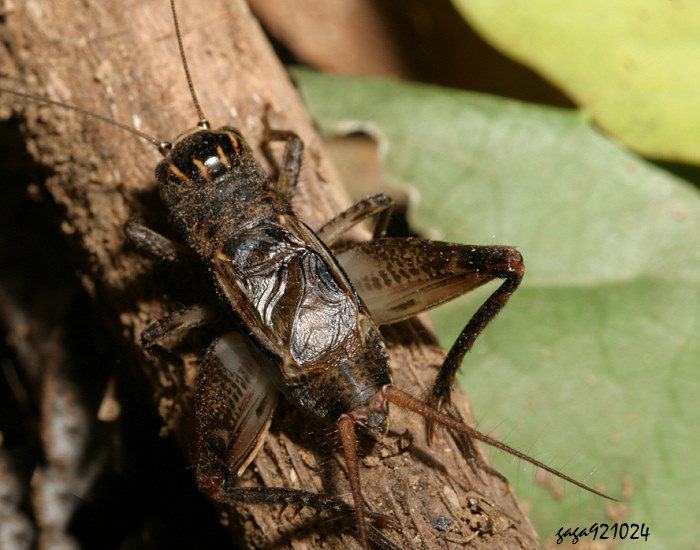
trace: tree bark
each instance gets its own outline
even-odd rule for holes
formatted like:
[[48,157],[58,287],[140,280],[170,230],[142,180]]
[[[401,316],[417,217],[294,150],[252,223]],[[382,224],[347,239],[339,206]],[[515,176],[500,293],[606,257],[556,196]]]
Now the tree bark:
[[[185,368],[157,361],[142,350],[139,336],[147,325],[181,305],[216,299],[204,275],[166,267],[140,255],[125,240],[123,225],[134,217],[169,235],[166,211],[159,202],[152,170],[161,157],[152,145],[121,130],[79,113],[2,94],[0,104],[21,114],[26,145],[36,160],[51,171],[44,185],[58,210],[61,229],[81,256],[82,283],[109,324],[125,359],[146,382],[164,423],[188,457],[195,458],[196,442],[192,420],[192,390],[199,358],[196,349],[182,351]],[[26,1],[5,9],[3,85],[69,103],[132,125],[162,140],[170,140],[197,122],[177,51],[168,2],[82,0]],[[367,508],[395,519],[402,533],[384,527],[382,534],[401,548],[536,548],[538,539],[507,483],[483,471],[476,477],[451,437],[441,433],[432,447],[426,444],[424,421],[393,408],[390,417],[391,434],[379,443],[363,442],[362,480]],[[349,204],[293,87],[258,26],[242,0],[211,0],[204,5],[182,0],[177,4],[186,50],[201,104],[213,127],[229,124],[240,128],[258,154],[265,104],[272,106],[271,126],[295,131],[306,144],[301,181],[294,203],[298,215],[315,228]],[[260,453],[240,482],[248,486],[281,486],[332,493],[349,500],[349,491],[334,435],[283,404]],[[218,510],[229,522],[231,533],[247,548],[339,548],[359,547],[351,533],[352,521],[328,522],[306,509],[298,515],[258,504]],[[420,321],[386,331],[396,386],[423,396],[444,356]],[[456,392],[454,402],[466,418],[472,419],[466,399]]]

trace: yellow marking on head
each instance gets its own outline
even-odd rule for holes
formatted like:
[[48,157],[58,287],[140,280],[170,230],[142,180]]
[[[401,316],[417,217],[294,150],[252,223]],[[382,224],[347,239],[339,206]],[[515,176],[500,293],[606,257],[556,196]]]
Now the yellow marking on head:
[[228,171],[230,168],[230,163],[221,146],[217,144],[216,150],[221,163],[225,166]]
[[174,163],[170,162],[168,166],[169,173],[173,176],[184,181],[189,184],[192,183],[188,176],[183,173]]
[[231,132],[226,133],[236,154],[240,154],[240,142],[237,136]]
[[192,160],[193,164],[197,167],[199,171],[202,176],[207,182],[211,181],[211,177],[209,173],[208,169],[204,163],[200,160],[195,158],[193,159]]

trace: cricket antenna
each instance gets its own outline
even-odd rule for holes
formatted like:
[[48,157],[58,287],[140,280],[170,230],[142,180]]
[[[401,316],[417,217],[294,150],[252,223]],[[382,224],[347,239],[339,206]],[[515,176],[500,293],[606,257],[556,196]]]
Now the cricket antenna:
[[127,131],[141,138],[150,142],[158,147],[161,152],[164,156],[171,146],[169,142],[163,141],[138,130],[126,124],[122,123],[103,115],[81,108],[44,97],[3,87],[0,87],[0,93],[6,93],[38,102],[55,106],[82,114],[99,120]]
[[434,422],[439,423],[451,429],[483,442],[491,446],[504,451],[552,474],[586,491],[614,502],[620,501],[580,482],[545,464],[466,425],[436,410],[410,395],[391,385],[387,389],[387,399],[394,404],[413,411]]
[[203,112],[196,93],[187,61],[185,53],[178,19],[175,6],[175,0],[171,0],[170,3],[179,50],[182,63],[190,93],[199,119],[198,126],[203,129],[209,129],[210,125]]

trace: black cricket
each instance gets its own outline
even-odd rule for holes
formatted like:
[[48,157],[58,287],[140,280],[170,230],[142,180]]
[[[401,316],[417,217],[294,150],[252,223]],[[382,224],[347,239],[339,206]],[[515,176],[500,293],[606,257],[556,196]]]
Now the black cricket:
[[[358,425],[377,439],[386,433],[389,402],[414,411],[428,419],[431,436],[437,423],[512,454],[603,498],[613,499],[512,448],[485,435],[459,421],[449,402],[456,371],[481,332],[503,307],[522,281],[524,266],[520,253],[512,247],[460,245],[419,239],[383,237],[393,202],[383,194],[364,199],[313,232],[292,212],[291,201],[300,171],[303,143],[294,133],[266,128],[265,148],[273,141],[284,141],[286,149],[276,182],[259,166],[243,136],[231,126],[212,130],[199,105],[187,65],[174,4],[170,1],[184,70],[199,119],[198,126],[177,137],[174,143],[163,142],[93,113],[87,113],[131,131],[157,145],[164,157],[155,170],[161,197],[175,225],[191,250],[211,273],[220,299],[225,303],[240,330],[222,335],[207,350],[195,387],[195,408],[199,447],[197,478],[200,488],[220,503],[283,502],[343,512],[353,509],[337,498],[287,488],[236,488],[236,478],[254,458],[268,428],[280,393],[292,404],[338,429],[351,488],[360,546],[368,550],[371,543],[382,548],[395,547],[365,523],[375,517],[363,508],[355,429]],[[404,320],[496,279],[504,280],[468,322],[446,356],[426,404],[393,386],[389,359],[378,326]],[[213,312],[203,305],[180,310],[148,327],[141,337],[146,349],[155,354],[167,352],[167,341],[212,320]],[[137,223],[126,225],[127,236],[142,249],[172,262],[182,258],[183,247]],[[341,236],[353,226],[376,215],[377,219],[373,240],[338,247]],[[80,109],[5,89],[1,90],[86,113]]]

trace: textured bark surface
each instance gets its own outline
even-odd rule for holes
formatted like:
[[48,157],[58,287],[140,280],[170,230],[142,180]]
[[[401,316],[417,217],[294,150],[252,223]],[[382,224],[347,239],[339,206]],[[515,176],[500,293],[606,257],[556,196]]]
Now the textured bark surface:
[[[0,94],[2,115],[18,114],[27,149],[49,175],[44,185],[56,207],[62,231],[77,252],[82,282],[112,332],[120,355],[120,368],[133,368],[151,391],[153,404],[187,456],[195,456],[196,442],[192,427],[192,387],[201,350],[213,333],[205,331],[182,349],[186,369],[156,361],[141,350],[139,335],[149,323],[181,305],[215,300],[204,273],[159,265],[137,253],[124,239],[123,225],[129,218],[139,218],[157,230],[168,233],[167,214],[159,202],[152,169],[161,157],[152,145],[109,125],[77,113]],[[27,0],[5,8],[2,72],[4,86],[67,102],[139,127],[160,139],[169,140],[196,122],[178,56],[168,1]],[[426,444],[423,421],[394,409],[390,414],[391,434],[379,443],[361,442],[364,496],[368,509],[395,518],[403,533],[382,529],[383,534],[401,548],[535,548],[538,540],[507,484],[486,472],[475,476],[452,439],[443,433],[431,447]],[[240,128],[258,153],[263,105],[272,105],[272,126],[296,131],[305,143],[304,168],[294,206],[301,218],[314,228],[347,206],[347,200],[293,88],[244,3],[237,0],[212,0],[205,5],[184,0],[178,3],[185,46],[202,106],[213,126],[228,124]],[[242,484],[293,487],[339,495],[349,501],[349,491],[333,431],[282,405],[261,453],[243,477]],[[234,510],[218,509],[228,519],[231,531],[245,548],[342,548],[359,547],[350,533],[352,518],[332,523],[308,510],[279,514],[280,506],[239,506]],[[444,356],[424,326],[418,321],[387,330],[396,385],[422,397]],[[456,404],[469,419],[468,406],[462,395],[455,395]]]

